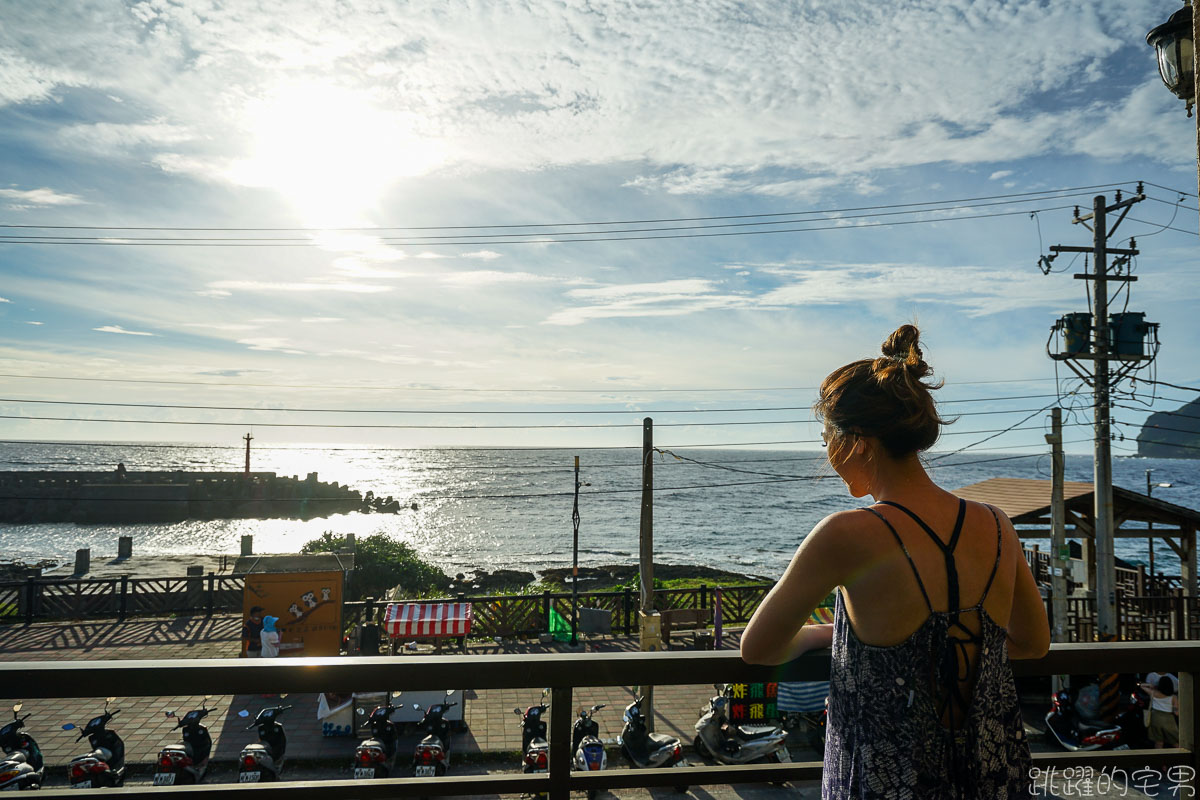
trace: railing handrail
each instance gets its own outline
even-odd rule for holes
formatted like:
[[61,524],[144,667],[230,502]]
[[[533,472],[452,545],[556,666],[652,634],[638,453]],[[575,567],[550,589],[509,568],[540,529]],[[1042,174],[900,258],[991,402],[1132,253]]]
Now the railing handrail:
[[[687,785],[818,778],[819,763],[702,767],[686,770],[620,770],[572,774],[570,749],[574,686],[676,685],[684,675],[688,684],[736,681],[820,680],[829,677],[830,655],[825,651],[807,654],[782,666],[747,665],[735,652],[697,652],[477,655],[388,658],[301,658],[264,661],[225,659],[211,660],[0,663],[0,679],[7,675],[9,685],[20,685],[26,699],[93,696],[98,685],[113,695],[130,696],[170,693],[185,684],[192,693],[235,694],[270,692],[344,692],[399,684],[412,691],[453,687],[484,689],[551,687],[549,772],[541,775],[454,776],[451,780],[385,779],[352,786],[357,797],[525,792],[548,792],[552,798],[567,798],[571,790],[624,786]],[[1180,673],[1180,748],[1145,751],[1037,754],[1034,759],[1039,768],[1086,764],[1093,766],[1199,765],[1195,724],[1200,704],[1192,674],[1200,672],[1200,642],[1054,644],[1047,656],[1039,660],[1012,662],[1015,675],[1075,674],[1093,672],[1101,661],[1106,672],[1138,672],[1148,664]],[[343,797],[350,784],[342,781],[266,786],[212,786],[209,791],[222,796],[247,791],[264,792],[254,796],[323,800]],[[179,790],[170,787],[149,787],[112,792],[166,798]],[[46,798],[71,798],[51,790]]]

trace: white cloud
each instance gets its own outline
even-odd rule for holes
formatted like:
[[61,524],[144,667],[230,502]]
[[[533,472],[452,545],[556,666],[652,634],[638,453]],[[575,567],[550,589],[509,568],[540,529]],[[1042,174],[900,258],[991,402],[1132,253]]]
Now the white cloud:
[[196,328],[229,332],[255,330],[258,326],[249,324],[239,323],[180,323],[180,327],[191,328]]
[[209,284],[212,289],[226,291],[235,290],[259,292],[311,292],[376,293],[392,291],[391,287],[379,285],[344,282],[281,282],[238,280],[215,281]]
[[533,274],[525,272],[504,272],[492,270],[476,270],[444,274],[439,277],[440,282],[450,285],[463,286],[482,286],[506,283],[530,283],[557,282],[557,278]]
[[1013,170],[999,170],[990,174],[988,180],[999,180],[1010,176],[1014,174]]
[[[1152,0],[1099,4],[1086,0],[1020,0],[994,5],[962,0],[882,6],[864,1],[828,4],[765,3],[741,5],[735,14],[724,0],[695,0],[681,16],[669,5],[568,4],[554,0],[496,0],[482,14],[476,4],[381,6],[367,0],[294,0],[284,21],[271,5],[229,4],[197,12],[188,3],[62,8],[52,18],[27,6],[6,15],[6,37],[0,47],[0,103],[44,101],[62,86],[89,86],[147,111],[139,120],[72,128],[63,134],[74,144],[101,152],[138,147],[159,167],[244,186],[275,186],[280,175],[304,176],[300,166],[330,140],[345,143],[333,160],[357,159],[360,149],[385,145],[374,172],[356,177],[376,189],[406,176],[443,168],[459,175],[490,169],[528,170],[594,164],[638,164],[631,186],[674,194],[745,193],[794,198],[845,187],[848,175],[869,192],[874,170],[942,162],[970,164],[1078,151],[1113,159],[1132,153],[1183,165],[1190,154],[1159,146],[1166,136],[1137,122],[1166,112],[1172,102],[1151,76],[1131,90],[1112,88],[1113,101],[1091,102],[1092,92],[1062,93],[1059,76],[1076,75],[1088,87],[1110,79],[1108,59],[1129,43],[1131,31],[1162,15]],[[308,146],[272,152],[265,134],[279,96],[326,97],[335,114],[310,102],[306,112],[319,126]],[[397,137],[362,133],[341,140],[333,134],[359,119],[376,119]],[[870,77],[846,68],[845,54],[861,52],[870,41]],[[1031,97],[1057,91],[1053,109],[1033,108]]]
[[258,338],[238,339],[236,343],[246,345],[250,350],[261,351],[275,351],[290,354],[305,354],[305,351],[301,350],[295,348],[288,339],[281,337],[262,337]]
[[129,335],[138,336],[156,336],[157,334],[147,332],[126,330],[120,326],[114,325],[103,326],[92,329],[96,331],[108,333]]
[[315,317],[304,317],[301,321],[305,323],[335,323],[344,321],[344,319],[340,317],[335,317],[317,316]]
[[26,324],[34,326],[40,326],[44,325],[44,323],[40,321],[26,321]]
[[471,252],[463,253],[461,257],[465,258],[485,260],[494,260],[502,257],[500,253],[488,250],[480,250]]
[[77,195],[68,193],[61,193],[48,188],[38,188],[29,190],[7,189],[0,189],[0,198],[9,198],[30,206],[61,206],[85,204],[87,202]]
[[6,298],[2,297],[0,297],[0,303],[11,303],[12,301]]

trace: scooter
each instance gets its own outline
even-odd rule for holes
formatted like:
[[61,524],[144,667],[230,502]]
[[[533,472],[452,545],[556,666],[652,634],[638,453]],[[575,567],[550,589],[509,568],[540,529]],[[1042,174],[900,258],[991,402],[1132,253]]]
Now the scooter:
[[550,693],[544,689],[539,703],[528,707],[523,714],[519,708],[514,708],[514,713],[522,717],[522,748],[524,773],[540,773],[548,771],[548,750],[547,729],[544,716],[549,707],[545,697]]
[[1107,749],[1120,750],[1146,746],[1146,732],[1143,720],[1143,710],[1148,707],[1149,697],[1139,689],[1132,692],[1113,723],[1082,718],[1077,708],[1070,690],[1062,689],[1052,695],[1051,708],[1045,718],[1047,736],[1069,751],[1083,751]]
[[[367,723],[370,733],[356,748],[353,766],[355,779],[388,778],[391,774],[397,752],[398,729],[390,717],[398,707],[392,704],[393,696],[389,691],[384,704],[373,709],[367,719]],[[365,715],[365,709],[360,708],[357,713]]]
[[[574,755],[574,768],[581,771],[597,771],[606,769],[607,759],[603,743],[599,736],[599,726],[593,717],[595,712],[605,707],[605,703],[592,706],[589,710],[580,710],[572,730],[572,751]],[[591,789],[588,793],[588,800],[595,800],[600,790]]]
[[[620,737],[622,753],[634,768],[677,767],[688,766],[683,759],[680,741],[676,738],[662,734],[648,732],[641,706],[645,697],[639,696],[624,710],[624,724]],[[688,787],[684,783],[674,787],[677,792],[686,792]]]
[[818,760],[823,759],[825,747],[828,710],[826,702],[826,708],[819,712],[788,712],[784,720],[784,728],[791,733],[798,731],[802,728],[806,729],[808,746],[817,753]]
[[[176,729],[182,729],[182,743],[169,745],[160,750],[157,770],[153,779],[153,785],[162,786],[197,784],[202,781],[207,773],[212,746],[211,735],[201,721],[213,710],[207,708],[206,702],[212,695],[206,695],[200,709],[190,711],[177,721]],[[171,718],[176,717],[176,711],[166,711],[166,717]]]
[[[255,722],[245,730],[257,729],[259,742],[249,744],[241,751],[239,773],[239,782],[246,783],[278,781],[285,759],[287,742],[284,728],[277,720],[278,715],[294,706],[288,705],[262,708],[255,717]],[[238,711],[238,716],[249,717],[249,711]],[[287,695],[280,695],[281,699]]]
[[[92,749],[90,753],[73,758],[68,767],[69,782],[72,789],[118,787],[122,785],[125,771],[125,744],[116,732],[107,730],[107,723],[118,714],[121,710],[109,711],[108,706],[116,697],[107,697],[103,714],[90,720],[82,729],[76,741],[87,738]],[[74,730],[77,726],[71,722],[62,726],[62,730]]]
[[773,725],[739,725],[730,722],[727,713],[730,701],[729,685],[713,684],[718,694],[711,698],[695,725],[697,734],[694,740],[694,747],[701,756],[726,764],[743,764],[765,759],[777,763],[786,763],[792,760],[786,746],[787,731]]
[[[418,730],[426,734],[414,749],[413,766],[414,777],[424,777],[441,776],[445,774],[450,764],[450,725],[443,717],[450,709],[458,704],[452,701],[430,705],[418,725]],[[446,690],[447,697],[453,694],[453,690]],[[413,708],[419,710],[420,706],[414,703]]]
[[19,732],[30,715],[22,717],[17,716],[24,704],[18,703],[12,707],[13,720],[0,729],[0,749],[4,754],[0,759],[0,791],[35,789],[40,788],[44,775],[44,763],[42,754],[35,740],[27,734]]

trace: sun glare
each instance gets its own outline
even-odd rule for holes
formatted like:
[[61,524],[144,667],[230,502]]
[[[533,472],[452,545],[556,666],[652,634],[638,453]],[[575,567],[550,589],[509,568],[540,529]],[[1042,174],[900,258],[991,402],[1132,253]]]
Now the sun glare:
[[250,157],[234,162],[228,176],[239,184],[276,190],[285,196],[309,226],[329,226],[361,224],[365,212],[376,206],[384,192],[394,181],[427,173],[444,162],[442,147],[415,134],[416,120],[410,115],[379,108],[365,93],[326,84],[307,84],[282,87],[247,105],[244,125],[251,138]]

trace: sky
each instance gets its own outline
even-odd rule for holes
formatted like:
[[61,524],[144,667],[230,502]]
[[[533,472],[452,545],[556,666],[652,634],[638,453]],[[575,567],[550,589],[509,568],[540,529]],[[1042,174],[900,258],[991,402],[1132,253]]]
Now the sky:
[[[1079,384],[1045,354],[1051,325],[1063,314],[1088,309],[1080,259],[1060,258],[1044,276],[1036,263],[1052,244],[1090,245],[1091,232],[1071,222],[1073,207],[1149,182],[1112,241],[1138,240],[1137,283],[1117,304],[1161,324],[1157,378],[1193,387],[1198,383],[1196,127],[1160,80],[1144,34],[1178,7],[1167,0],[804,2],[516,0],[409,2],[290,0],[287,5],[189,0],[6,2],[0,32],[0,225],[0,406],[0,438],[45,441],[198,441],[236,444],[251,425],[259,443],[361,443],[385,446],[639,446],[641,417],[653,416],[664,446],[721,444],[810,449],[820,433],[808,410],[822,376],[847,361],[872,355],[897,324],[917,322],[948,413],[964,413],[938,447],[955,450],[1016,424],[984,448],[1043,449],[1043,408]],[[1146,413],[1131,399],[1114,414],[1131,437]],[[1152,408],[1174,408],[1195,393],[1161,388]],[[1082,424],[1067,431],[1068,451],[1087,452],[1089,431]]]

